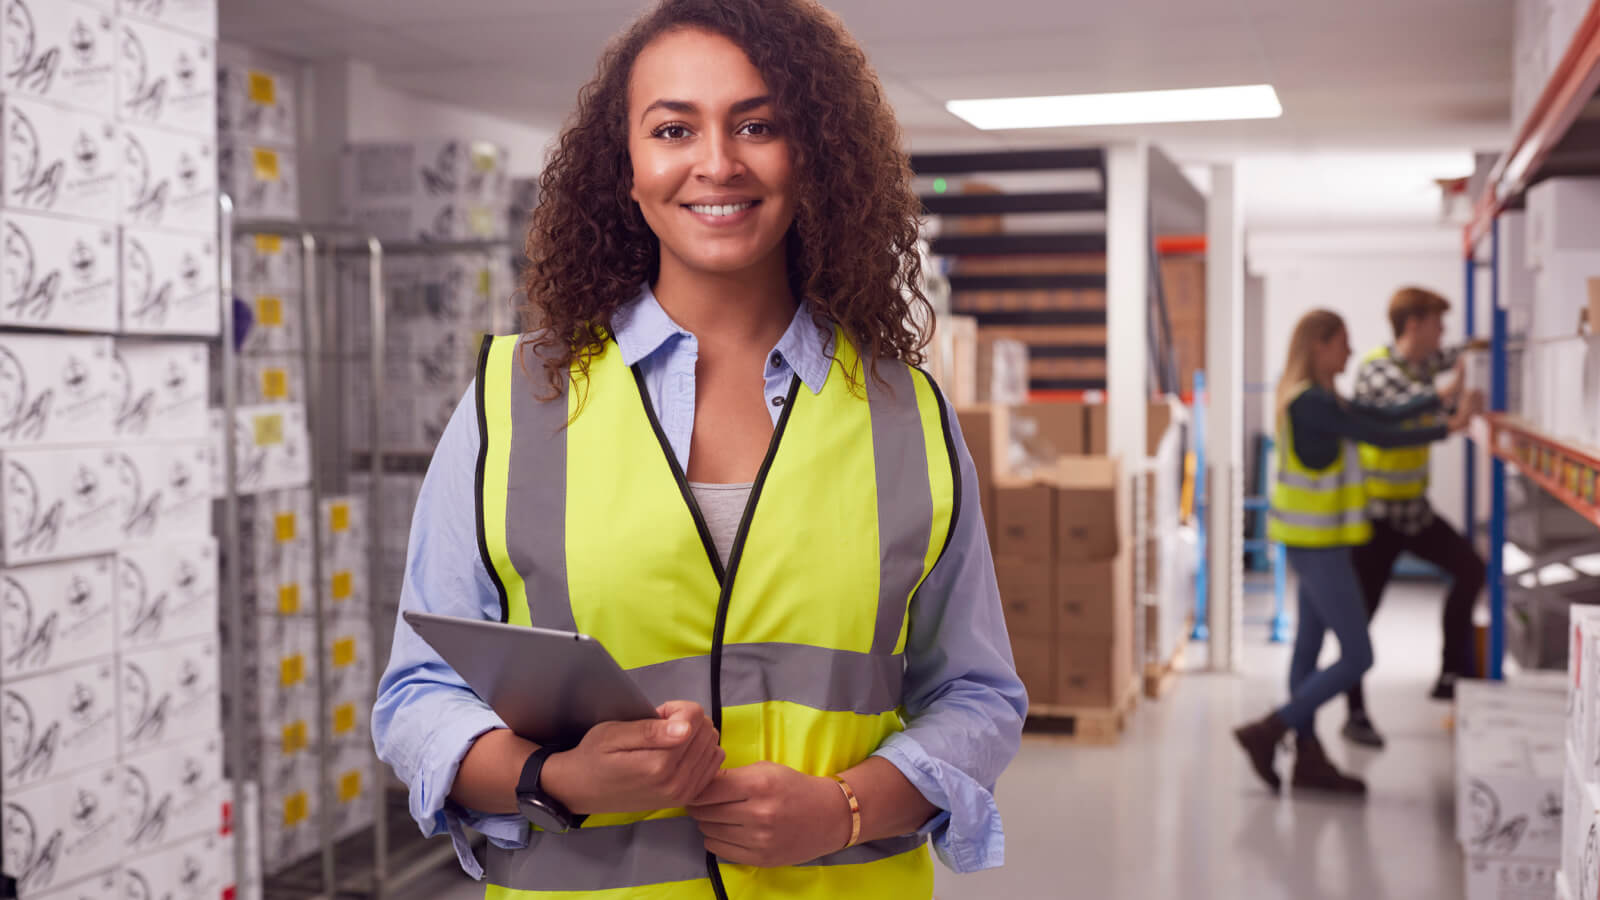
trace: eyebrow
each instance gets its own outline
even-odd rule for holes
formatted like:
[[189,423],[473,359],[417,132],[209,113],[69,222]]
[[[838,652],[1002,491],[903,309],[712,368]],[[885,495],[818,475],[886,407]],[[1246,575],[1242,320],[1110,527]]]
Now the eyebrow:
[[[651,112],[657,109],[662,109],[672,112],[685,115],[692,114],[698,111],[699,107],[694,103],[687,101],[668,99],[658,99],[645,108],[641,115],[641,121]],[[767,94],[735,102],[730,108],[730,112],[735,115],[742,114],[769,104],[772,100]]]

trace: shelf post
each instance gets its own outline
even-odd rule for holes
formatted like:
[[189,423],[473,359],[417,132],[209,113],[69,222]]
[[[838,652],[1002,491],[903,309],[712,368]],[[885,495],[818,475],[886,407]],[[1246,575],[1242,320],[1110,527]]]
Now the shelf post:
[[[1469,433],[1464,442],[1464,536],[1469,544],[1476,546],[1477,530],[1477,486],[1476,467],[1478,450]],[[1477,273],[1476,246],[1470,248],[1465,256],[1464,317],[1465,339],[1470,340],[1477,337]]]
[[[1503,550],[1506,537],[1506,520],[1505,463],[1496,455],[1491,457],[1489,538],[1487,569],[1487,578],[1490,619],[1488,678],[1498,681],[1503,679],[1503,660],[1505,645],[1505,600]],[[1489,407],[1493,412],[1506,412],[1508,398],[1507,371],[1507,316],[1498,296],[1500,255],[1498,227],[1491,227],[1491,346],[1490,350],[1491,370]]]

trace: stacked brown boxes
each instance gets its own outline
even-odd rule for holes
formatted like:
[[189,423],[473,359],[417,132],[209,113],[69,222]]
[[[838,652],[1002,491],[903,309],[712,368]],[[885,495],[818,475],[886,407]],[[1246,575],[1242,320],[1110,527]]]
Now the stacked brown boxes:
[[1186,392],[1192,388],[1195,370],[1205,368],[1206,324],[1206,262],[1201,256],[1166,256],[1161,259],[1161,276],[1171,327],[1180,387]]

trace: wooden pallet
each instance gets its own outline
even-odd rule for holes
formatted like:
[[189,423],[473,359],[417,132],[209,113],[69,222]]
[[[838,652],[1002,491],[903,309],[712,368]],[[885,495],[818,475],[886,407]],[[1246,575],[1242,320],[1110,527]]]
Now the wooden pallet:
[[1136,682],[1116,708],[1085,708],[1048,705],[1033,705],[1028,709],[1027,731],[1068,739],[1072,742],[1090,745],[1110,745],[1118,742],[1130,719],[1139,699],[1139,687]]
[[[1161,699],[1169,693],[1176,683],[1187,647],[1187,638],[1179,641],[1171,658],[1161,663],[1147,663],[1144,675],[1144,695],[1150,699]],[[1188,634],[1190,629],[1186,628],[1184,634]]]

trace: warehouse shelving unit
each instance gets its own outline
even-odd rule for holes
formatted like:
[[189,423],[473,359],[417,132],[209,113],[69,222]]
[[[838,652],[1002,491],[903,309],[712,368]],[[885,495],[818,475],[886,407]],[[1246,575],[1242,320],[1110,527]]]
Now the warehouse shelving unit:
[[[1490,275],[1490,397],[1486,427],[1474,430],[1473,444],[1484,443],[1491,460],[1488,525],[1489,677],[1501,680],[1506,639],[1505,545],[1507,534],[1507,483],[1508,467],[1600,527],[1600,508],[1596,502],[1594,483],[1600,468],[1600,450],[1539,433],[1508,412],[1510,373],[1508,358],[1512,341],[1500,291],[1501,242],[1497,221],[1504,212],[1521,207],[1526,189],[1543,179],[1560,176],[1600,176],[1600,120],[1586,114],[1600,90],[1600,1],[1592,4],[1540,97],[1517,130],[1512,145],[1492,169],[1463,237],[1468,337],[1477,336],[1475,304],[1479,271],[1486,268]],[[1469,445],[1466,481],[1468,536],[1474,536],[1477,517],[1475,446]],[[1523,352],[1538,352],[1530,342]]]

